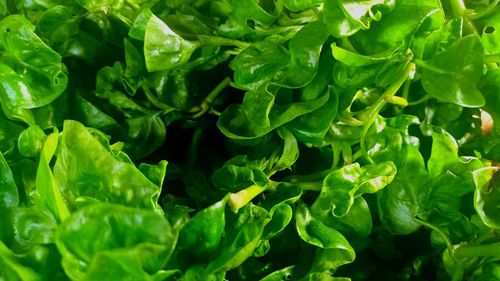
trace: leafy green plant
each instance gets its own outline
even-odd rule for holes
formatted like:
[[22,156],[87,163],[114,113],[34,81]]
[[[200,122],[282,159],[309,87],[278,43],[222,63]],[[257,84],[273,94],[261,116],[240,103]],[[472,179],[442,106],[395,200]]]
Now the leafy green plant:
[[345,280],[500,280],[500,10],[499,1],[425,0],[170,0],[0,0],[0,281],[82,280],[335,281]]

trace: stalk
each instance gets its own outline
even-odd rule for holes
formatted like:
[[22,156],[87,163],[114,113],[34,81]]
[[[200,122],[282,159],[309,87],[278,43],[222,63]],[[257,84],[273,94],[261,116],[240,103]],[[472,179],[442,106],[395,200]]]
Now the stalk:
[[228,203],[233,210],[238,210],[245,206],[246,205],[257,196],[266,190],[267,188],[256,185],[252,185],[236,193],[230,193]]

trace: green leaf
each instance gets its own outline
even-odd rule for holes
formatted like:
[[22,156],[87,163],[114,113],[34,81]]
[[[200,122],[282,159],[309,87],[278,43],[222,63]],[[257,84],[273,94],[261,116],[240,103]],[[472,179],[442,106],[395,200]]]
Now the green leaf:
[[394,57],[399,48],[399,45],[394,49],[390,49],[382,53],[374,54],[369,56],[356,53],[339,47],[333,42],[331,46],[332,48],[332,54],[335,59],[349,66],[360,67],[383,63],[389,60]]
[[[128,127],[128,136],[130,145],[125,148],[128,152],[139,158],[149,155],[160,147],[164,143],[166,136],[166,129],[160,114],[154,114],[152,115],[146,115],[133,118],[129,118],[126,120]],[[147,145],[143,144],[147,143]]]
[[268,275],[261,279],[259,280],[262,281],[280,281],[290,279],[292,279],[294,275],[294,273],[293,275],[295,267],[294,265],[292,266],[286,267],[278,270]]
[[279,135],[283,140],[283,147],[280,154],[279,158],[276,163],[274,163],[273,167],[273,171],[278,171],[286,169],[290,169],[293,164],[295,163],[299,156],[299,149],[296,138],[295,139],[294,135],[284,128],[277,131]]
[[239,87],[250,90],[255,90],[260,86],[269,81],[276,79],[281,69],[288,64],[289,58],[284,49],[280,46],[274,43],[267,41],[261,41],[252,45],[241,52],[230,62],[230,66],[234,73],[234,82]]
[[237,223],[233,227],[228,229],[227,232],[228,237],[220,255],[212,261],[211,261],[207,267],[207,271],[211,273],[223,272],[232,269],[236,268],[242,264],[246,259],[252,255],[259,243],[265,227],[270,220],[268,212],[261,208],[248,203],[244,208],[239,210]]
[[74,280],[90,280],[95,277],[107,276],[122,280],[133,280],[134,278],[128,277],[132,273],[135,278],[142,278],[155,273],[164,267],[169,258],[175,244],[175,236],[166,218],[150,210],[146,210],[105,203],[95,203],[81,209],[71,215],[58,229],[56,240],[57,246],[63,257],[62,263],[67,275]]
[[25,157],[33,157],[37,156],[40,152],[42,148],[44,142],[46,138],[45,134],[41,128],[37,126],[31,126],[26,129],[19,135],[18,144],[18,149],[21,155]]
[[323,20],[327,27],[328,31],[332,36],[337,37],[347,37],[352,35],[356,33],[360,28],[359,24],[352,21],[347,17],[341,7],[341,0],[329,0],[325,2]]
[[36,191],[44,205],[49,209],[58,221],[64,221],[70,214],[69,208],[60,188],[58,179],[54,175],[51,169],[50,164],[58,145],[58,133],[54,132],[47,137],[43,146],[37,171],[36,182]]
[[109,144],[103,143],[95,133],[76,121],[67,120],[64,124],[61,141],[61,147],[54,168],[54,174],[61,186],[64,196],[69,203],[73,204],[78,197],[84,196],[107,202],[119,203],[124,205],[160,210],[157,202],[161,187],[156,185],[150,180],[126,158],[121,158],[121,154],[116,154],[109,148]]
[[482,29],[481,39],[483,47],[491,54],[496,54],[500,53],[500,15],[494,14],[485,20],[483,31]]
[[158,187],[162,187],[166,173],[167,169],[167,163],[169,163],[165,160],[161,160],[157,165],[153,164],[141,163],[138,168],[146,177]]
[[320,195],[312,206],[312,210],[316,212],[330,212],[337,217],[341,217],[347,214],[354,202],[355,198],[360,196],[365,193],[374,193],[391,183],[396,173],[396,166],[391,162],[384,162],[379,164],[369,165],[361,167],[358,163],[347,165],[340,169],[330,173],[324,180]]
[[361,196],[355,198],[353,203],[348,213],[341,217],[337,217],[331,213],[325,213],[320,210],[312,208],[311,213],[326,225],[333,228],[346,235],[355,235],[359,237],[366,237],[372,233],[373,227],[372,215],[367,201]]
[[474,206],[482,221],[489,227],[495,229],[500,229],[500,196],[499,175],[499,167],[486,167],[484,168],[473,171],[474,182],[476,186],[475,195]]
[[145,39],[146,27],[153,16],[154,16],[150,9],[146,8],[138,14],[133,24],[128,33],[129,37],[142,41],[146,40]]
[[325,26],[322,22],[318,21],[307,24],[289,41],[290,62],[283,70],[284,76],[275,82],[278,85],[291,88],[303,87],[312,81],[316,74],[319,66],[320,56],[323,46],[328,37]]
[[344,0],[340,0],[339,3],[342,10],[348,19],[353,23],[357,25],[362,29],[370,29],[370,24],[373,20],[378,21],[382,16],[382,11],[389,11],[395,6],[395,1],[387,0],[366,0],[362,1]]
[[268,184],[268,179],[266,175],[263,171],[256,167],[248,166],[243,166],[243,167],[231,164],[225,166],[215,171],[212,175],[212,181],[215,187],[225,191],[231,192],[235,192],[250,186],[253,185],[257,185],[263,187]]
[[477,87],[482,75],[483,67],[483,61],[482,57],[483,51],[479,37],[471,35],[462,38],[444,51],[437,54],[423,65],[421,82],[424,89],[430,96],[441,101],[453,103],[466,107],[479,107],[484,105],[485,101],[483,96]]
[[42,280],[40,276],[33,270],[29,267],[18,262],[19,258],[14,255],[10,250],[10,249],[6,247],[2,241],[0,241],[0,276],[6,280],[19,281],[35,281]]
[[283,0],[283,3],[284,7],[293,12],[298,12],[306,9],[311,8],[323,2],[322,0]]
[[397,1],[397,3],[392,11],[386,14],[377,22],[373,22],[369,30],[359,32],[349,38],[350,41],[356,50],[363,54],[368,55],[380,53],[394,48],[403,44],[409,47],[415,33],[428,17],[441,12],[441,6],[439,1],[435,0],[424,0],[417,2],[410,0]]
[[471,157],[461,157],[438,176],[434,178],[429,182],[425,186],[428,191],[424,202],[422,202],[421,207],[422,211],[432,212],[436,211],[438,216],[443,216],[450,220],[456,219],[462,206],[462,196],[472,193],[475,190],[472,171],[484,167],[484,164],[478,159]]
[[7,207],[11,207],[19,205],[19,194],[18,189],[16,184],[11,170],[9,166],[1,152],[0,155],[0,186],[2,187],[0,190],[0,206]]
[[198,43],[187,41],[170,29],[170,27],[157,17],[153,15],[149,20],[146,26],[144,41],[144,51],[146,67],[149,72],[168,70],[185,64],[190,58],[195,49],[198,47]]
[[384,225],[390,232],[403,235],[413,232],[419,228],[420,224],[414,219],[420,211],[420,205],[425,195],[425,191],[423,184],[427,182],[428,178],[428,173],[426,169],[424,159],[418,148],[419,144],[418,139],[408,136],[408,126],[412,124],[418,123],[418,119],[413,116],[401,115],[386,120],[385,128],[380,132],[375,132],[367,138],[367,148],[368,152],[375,161],[393,161],[397,169],[397,173],[391,184],[376,194],[377,198],[377,207],[380,219]]
[[436,177],[447,170],[451,165],[455,164],[458,160],[458,145],[455,140],[450,134],[443,130],[435,127],[432,131],[432,138],[433,140],[431,154],[430,158],[427,163],[430,178]]
[[276,3],[272,1],[266,2],[251,0],[242,0],[237,3],[230,1],[216,1],[215,3],[219,4],[217,9],[217,5],[212,5],[212,11],[216,11],[224,17],[230,16],[222,25],[218,27],[217,32],[225,37],[235,38],[247,35],[255,32],[254,28],[258,30],[261,27],[268,27],[275,22],[278,14],[281,10],[281,3]]
[[23,17],[18,15],[11,15],[0,21],[0,48],[2,51],[2,61],[0,64],[0,82],[1,86],[0,95],[4,112],[10,118],[16,117],[20,118],[29,123],[33,121],[22,110],[40,107],[48,104],[55,100],[66,88],[68,78],[62,70],[61,56],[50,48],[34,33],[35,27],[27,20]]
[[7,5],[6,0],[0,0],[0,15],[4,16],[5,15],[7,14]]
[[275,104],[269,113],[270,126],[266,126],[253,124],[246,115],[241,106],[237,105],[231,105],[223,112],[217,124],[220,130],[227,136],[234,139],[249,139],[259,137],[264,135],[276,128],[300,116],[313,111],[320,107],[327,102],[329,95],[325,94],[317,99],[308,101],[291,103],[287,105]]
[[263,233],[262,238],[268,240],[276,236],[285,229],[285,227],[289,224],[293,217],[293,211],[291,207],[287,203],[283,203],[274,206],[270,211],[271,220],[266,226]]
[[298,140],[315,145],[322,145],[325,137],[332,124],[334,119],[337,115],[339,103],[339,94],[333,89],[335,88],[329,86],[327,90],[328,92],[329,98],[327,102],[319,108],[310,113],[298,117],[286,125],[287,129],[295,135]]
[[328,270],[334,270],[342,265],[350,263],[355,260],[355,254],[354,250],[344,236],[334,229],[325,225],[311,216],[309,210],[305,204],[301,203],[297,208],[295,218],[297,231],[300,237],[306,242],[319,248],[317,249],[311,272],[320,272]]
[[223,236],[226,222],[225,215],[225,209],[227,200],[226,198],[202,210],[189,220],[181,230],[179,236],[177,250],[184,251],[193,258],[203,260],[207,262],[213,257],[221,242],[222,236]]
[[497,110],[500,106],[500,96],[497,94],[500,90],[500,70],[496,69],[492,69],[487,72],[482,78],[479,87],[481,91],[485,98],[485,103],[483,109],[490,114],[493,120],[493,130],[497,136],[500,134],[500,112]]

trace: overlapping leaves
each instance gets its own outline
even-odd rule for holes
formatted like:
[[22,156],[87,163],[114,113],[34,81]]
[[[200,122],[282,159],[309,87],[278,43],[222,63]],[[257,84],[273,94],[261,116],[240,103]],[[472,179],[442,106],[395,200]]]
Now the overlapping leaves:
[[499,187],[498,182],[499,140],[498,1],[448,1],[373,0],[183,1],[37,1],[0,1],[0,279],[19,280],[344,280],[492,280],[498,276]]

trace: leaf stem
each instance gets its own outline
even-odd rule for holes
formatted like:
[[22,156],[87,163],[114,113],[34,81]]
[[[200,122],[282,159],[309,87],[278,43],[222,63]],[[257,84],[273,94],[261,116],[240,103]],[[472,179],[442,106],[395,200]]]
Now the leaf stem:
[[453,246],[450,239],[449,238],[442,230],[435,226],[429,223],[424,221],[417,218],[415,218],[415,220],[424,226],[434,231],[440,235],[443,239],[444,240],[448,250],[450,253],[451,255],[453,252]]
[[454,18],[458,18],[462,17],[463,13],[464,15],[466,10],[467,9],[463,0],[452,0],[450,2]]
[[171,107],[166,104],[163,103],[159,100],[157,98],[147,87],[144,87],[142,88],[146,96],[151,103],[158,108],[163,110],[164,111],[169,111],[167,112],[175,111],[175,108]]
[[386,90],[379,98],[371,107],[367,115],[368,119],[363,128],[363,132],[360,139],[360,143],[361,149],[365,158],[371,163],[373,163],[373,161],[369,155],[367,150],[366,143],[366,135],[368,131],[375,121],[380,111],[387,103],[387,99],[395,95],[397,92],[408,78],[410,74],[415,68],[415,63],[409,62],[404,72],[398,78],[394,83],[389,86]]
[[426,101],[431,99],[432,97],[428,95],[426,95],[417,100],[416,101],[408,102],[408,106],[415,106],[425,102]]
[[295,184],[303,190],[318,191],[318,192],[322,190],[322,181],[314,181],[310,182],[300,182]]
[[337,147],[340,146],[337,142],[335,142],[331,144],[332,154],[333,157],[332,162],[331,168],[334,169],[338,166],[340,158],[340,149]]
[[411,85],[411,80],[409,79],[407,79],[404,84],[402,90],[402,92],[401,97],[407,100],[408,100],[410,87]]
[[468,17],[467,12],[467,8],[463,0],[453,0],[450,2],[451,6],[454,19],[455,18],[463,18],[464,22],[464,29],[470,34],[479,34],[476,27],[472,21],[471,18]]
[[500,0],[494,0],[485,8],[477,12],[470,15],[470,19],[475,20],[479,19],[483,17],[487,16],[495,11]]
[[222,91],[224,89],[230,84],[231,80],[229,77],[227,77],[219,83],[206,97],[199,106],[195,107],[190,111],[193,112],[197,112],[191,117],[195,118],[199,118],[209,110],[212,104],[215,99]]
[[454,254],[457,258],[466,257],[500,257],[500,242],[496,242],[496,243],[485,244],[481,245],[473,246],[466,245],[455,249]]
[[452,73],[450,73],[439,68],[424,61],[419,59],[414,59],[414,63],[418,66],[425,69],[435,72],[439,74],[448,75],[452,75]]
[[484,58],[484,62],[488,64],[489,63],[500,63],[500,54],[494,54],[490,55],[485,55]]
[[212,36],[206,35],[198,35],[198,38],[201,44],[212,44],[222,46],[233,46],[237,47],[241,49],[246,49],[249,45],[250,47],[250,43],[238,40],[221,37]]
[[252,185],[248,187],[235,193],[230,193],[228,203],[233,210],[238,210],[243,207],[247,204],[257,196],[266,190],[267,188],[256,185]]

